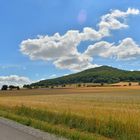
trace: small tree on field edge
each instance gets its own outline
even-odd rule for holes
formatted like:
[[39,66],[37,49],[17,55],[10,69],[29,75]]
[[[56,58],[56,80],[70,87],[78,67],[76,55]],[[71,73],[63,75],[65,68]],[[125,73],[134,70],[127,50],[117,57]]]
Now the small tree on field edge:
[[8,88],[8,86],[7,85],[3,85],[1,89],[2,90],[7,90]]
[[104,83],[101,83],[101,86],[104,86]]
[[133,83],[129,82],[129,86],[133,85],[131,84]]

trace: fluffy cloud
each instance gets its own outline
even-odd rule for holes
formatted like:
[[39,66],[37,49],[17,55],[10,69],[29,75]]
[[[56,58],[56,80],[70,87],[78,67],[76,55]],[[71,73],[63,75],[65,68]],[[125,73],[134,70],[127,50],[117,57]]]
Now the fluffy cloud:
[[[24,54],[28,56],[32,60],[37,60],[52,61],[55,66],[62,69],[68,69],[72,70],[77,71],[97,66],[99,65],[93,64],[93,58],[97,55],[103,57],[115,57],[119,59],[130,57],[130,58],[135,57],[136,54],[139,49],[138,44],[137,46],[133,40],[129,41],[131,39],[126,39],[127,41],[123,40],[119,46],[115,46],[111,43],[106,42],[101,40],[105,37],[109,36],[111,30],[117,30],[119,29],[128,27],[128,26],[124,21],[125,18],[130,15],[136,15],[140,13],[138,9],[132,9],[130,8],[125,12],[119,10],[115,10],[111,11],[112,12],[101,17],[101,21],[98,25],[100,30],[96,30],[90,27],[85,27],[82,32],[81,32],[77,30],[72,30],[68,31],[63,35],[58,34],[60,33],[56,33],[52,36],[38,36],[38,38],[34,39],[28,39],[21,42],[20,47],[20,51]],[[89,46],[85,52],[81,53],[79,52],[77,48],[79,44],[83,41],[90,41],[101,41],[99,42]],[[130,53],[129,49],[131,48],[132,50],[132,47],[137,48],[137,50]],[[125,51],[123,55],[121,51],[121,50]],[[127,45],[126,42],[130,42]]]
[[125,19],[127,16],[132,15],[136,15],[140,14],[140,11],[137,9],[127,8],[129,9],[125,12],[118,10],[113,10],[112,12],[101,17],[101,22],[97,25],[99,25],[99,32],[104,36],[110,35],[110,30],[114,30],[123,28],[127,28],[128,26],[125,22],[121,22],[120,19]]
[[8,85],[22,86],[25,84],[30,84],[32,82],[29,78],[25,77],[21,77],[16,75],[11,75],[9,76],[0,76],[0,87],[5,84]]
[[91,68],[99,66],[95,64],[92,64],[92,59],[93,61],[92,57],[82,54],[79,54],[79,55],[68,57],[63,57],[59,59],[54,62],[55,66],[62,69],[69,69],[75,71],[83,70],[86,69]]
[[117,59],[121,59],[125,60],[134,59],[138,57],[139,55],[140,57],[140,48],[138,44],[136,44],[136,42],[131,38],[127,38],[123,40],[122,40],[120,44],[121,45],[116,46],[112,51],[113,53],[108,52],[108,56],[110,55],[114,55]]
[[103,16],[102,15],[101,22],[97,25],[99,25],[99,31],[103,36],[110,35],[110,30],[114,30],[123,28],[127,28],[128,26],[125,22],[121,22],[120,19],[125,19],[127,16],[132,15],[136,15],[140,14],[140,11],[137,9],[127,8],[129,9],[125,12],[118,10],[114,10],[110,13]]
[[[82,54],[78,52],[77,47],[80,43],[81,41],[90,40],[98,40],[102,37],[101,36],[98,32],[93,29],[88,27],[87,29],[87,27],[82,30],[84,31],[80,33],[79,31],[74,30],[68,31],[65,35],[61,36],[57,32],[54,36],[48,37],[50,36],[39,36],[39,38],[35,39],[30,39],[23,41],[22,40],[20,52],[21,51],[24,54],[28,56],[33,60],[37,60],[38,59],[47,61],[52,60],[56,67],[60,68],[64,68],[74,70],[80,70],[91,67],[93,65],[89,62],[91,61],[86,61],[90,59],[84,58]],[[67,65],[66,62],[69,62]]]
[[79,54],[78,50],[77,52],[77,47],[81,41],[90,40],[99,40],[101,37],[99,33],[93,29],[88,27],[87,27],[82,30],[84,31],[80,33],[78,30],[72,30],[68,31],[65,35],[61,36],[60,37],[59,33],[53,34],[55,35],[50,37],[48,36],[39,36],[39,38],[35,39],[29,39],[21,42],[21,52],[26,55],[27,55],[32,59],[52,60],[60,58],[61,56],[65,57],[66,56],[71,56]]
[[123,40],[122,40],[118,46],[113,46],[105,52],[102,56],[105,57],[110,57],[115,58],[119,60],[125,60],[134,59],[139,56],[140,56],[140,49],[139,45],[137,45],[135,41],[131,38],[127,38]]
[[90,45],[85,52],[85,54],[91,57],[96,55],[102,57],[109,58],[113,58],[119,60],[125,60],[134,59],[138,57],[139,55],[140,57],[140,48],[132,38],[127,38],[123,40],[122,40],[119,45],[114,45],[114,43],[111,43],[103,41],[93,44],[95,45]]
[[96,56],[102,56],[102,54],[103,54],[112,47],[113,44],[110,43],[105,41],[102,41],[98,42],[92,45],[88,46],[87,50],[84,52],[84,54],[91,57]]

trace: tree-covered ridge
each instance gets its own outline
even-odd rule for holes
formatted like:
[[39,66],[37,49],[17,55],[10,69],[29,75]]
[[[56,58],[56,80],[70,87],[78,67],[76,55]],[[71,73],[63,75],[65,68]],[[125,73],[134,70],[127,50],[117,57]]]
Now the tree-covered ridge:
[[45,86],[60,85],[67,84],[84,83],[109,83],[126,82],[124,81],[131,82],[140,82],[140,71],[130,71],[122,70],[115,68],[107,66],[100,66],[102,67],[93,68],[85,70],[84,71],[73,74],[70,74],[70,75],[57,78],[45,80],[43,80],[39,82],[31,84],[31,86]]

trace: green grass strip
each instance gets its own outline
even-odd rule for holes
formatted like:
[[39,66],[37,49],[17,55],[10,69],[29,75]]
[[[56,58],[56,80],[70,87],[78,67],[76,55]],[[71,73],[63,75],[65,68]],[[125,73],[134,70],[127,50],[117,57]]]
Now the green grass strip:
[[13,120],[22,124],[36,128],[44,131],[47,132],[55,134],[59,136],[62,136],[69,139],[74,140],[107,140],[109,139],[102,136],[98,135],[91,134],[93,133],[83,132],[76,129],[71,129],[67,127],[65,127],[61,125],[54,125],[47,122],[42,121],[23,116],[18,115],[14,114],[9,111],[4,111],[0,110],[0,116],[3,117]]

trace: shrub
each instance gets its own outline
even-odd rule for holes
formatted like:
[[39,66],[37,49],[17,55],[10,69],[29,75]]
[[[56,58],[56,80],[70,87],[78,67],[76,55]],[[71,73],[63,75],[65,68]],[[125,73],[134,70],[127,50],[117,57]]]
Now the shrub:
[[1,89],[2,90],[7,90],[8,88],[8,86],[7,85],[3,85]]

